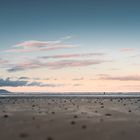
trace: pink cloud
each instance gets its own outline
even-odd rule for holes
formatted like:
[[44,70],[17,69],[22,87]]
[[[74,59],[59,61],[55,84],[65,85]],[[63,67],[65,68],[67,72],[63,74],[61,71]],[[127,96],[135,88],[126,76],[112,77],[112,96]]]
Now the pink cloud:
[[82,84],[75,84],[71,85],[77,87],[78,86],[82,86]]
[[2,60],[4,59],[0,58],[0,64],[4,64],[9,62],[6,60]]
[[40,41],[33,40],[29,41],[25,41],[18,44],[14,45],[12,49],[7,50],[4,52],[20,52],[18,53],[25,52],[31,52],[44,51],[48,51],[60,49],[74,48],[78,46],[74,45],[68,44],[62,42],[58,40],[59,41]]
[[130,52],[136,50],[133,48],[123,48],[119,51],[124,52]]
[[47,56],[39,57],[44,59],[55,58],[66,58],[79,57],[88,57],[97,56],[101,56],[105,54],[102,53],[86,53],[82,54],[67,54],[57,55]]
[[100,80],[113,80],[126,81],[140,81],[140,75],[135,75],[121,76],[112,76],[105,74],[101,74],[99,75],[98,75]]
[[5,68],[9,65],[9,61],[7,60],[3,60],[5,59],[0,58],[0,68]]
[[82,67],[86,66],[95,65],[101,64],[107,61],[101,60],[62,60],[60,61],[50,62],[47,64],[49,68],[54,69],[58,69],[72,67]]
[[47,67],[45,68],[52,69],[60,69],[64,68],[77,67],[84,67],[92,65],[98,65],[106,62],[110,62],[109,61],[101,60],[65,60],[50,62],[44,62],[37,60],[30,60],[32,61],[27,61],[19,64],[15,64],[12,68],[8,69],[9,72],[13,72],[25,70],[31,69],[42,68]]
[[84,77],[79,77],[81,78],[77,78],[71,79],[74,81],[79,81],[84,80]]
[[60,43],[60,41],[40,41],[32,40],[30,41],[25,41],[14,46],[15,47],[24,47],[24,48],[28,47],[26,48],[31,47],[38,47],[36,48],[45,46],[54,45]]

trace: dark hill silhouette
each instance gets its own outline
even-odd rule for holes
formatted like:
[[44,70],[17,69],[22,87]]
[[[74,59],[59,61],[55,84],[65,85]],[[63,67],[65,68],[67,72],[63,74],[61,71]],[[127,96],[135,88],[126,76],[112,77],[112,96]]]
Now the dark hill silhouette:
[[12,93],[10,91],[2,89],[0,89],[0,94],[7,93]]

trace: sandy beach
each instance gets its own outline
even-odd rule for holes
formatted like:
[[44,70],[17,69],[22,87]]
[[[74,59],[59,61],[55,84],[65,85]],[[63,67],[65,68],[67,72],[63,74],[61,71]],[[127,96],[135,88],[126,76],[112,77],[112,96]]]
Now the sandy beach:
[[140,98],[110,98],[106,99],[102,98],[85,98],[87,97],[79,98],[58,98],[52,97],[46,98],[42,97],[36,98],[7,98],[0,98],[0,140],[18,140],[22,139],[31,140],[133,140],[131,139],[140,140]]

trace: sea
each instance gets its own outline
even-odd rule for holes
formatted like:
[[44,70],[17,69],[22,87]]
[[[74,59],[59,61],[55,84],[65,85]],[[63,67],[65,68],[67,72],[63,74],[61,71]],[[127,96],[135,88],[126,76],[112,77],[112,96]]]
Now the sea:
[[17,92],[19,93],[0,93],[0,98],[8,98],[6,97],[10,98],[14,97],[15,98],[44,98],[42,97],[47,98],[52,98],[50,97],[57,98],[140,98],[140,92],[67,92],[59,93],[61,92],[55,93],[57,92],[53,93],[47,92],[48,93],[35,92],[37,93],[33,92],[25,92],[27,93],[21,92]]

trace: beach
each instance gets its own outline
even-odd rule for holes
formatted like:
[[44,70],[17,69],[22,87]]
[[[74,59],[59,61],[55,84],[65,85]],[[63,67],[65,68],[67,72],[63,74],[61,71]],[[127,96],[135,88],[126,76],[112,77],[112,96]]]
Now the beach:
[[18,97],[4,97],[0,98],[0,140],[18,140],[22,139],[31,140],[133,140],[131,139],[140,140],[140,98],[114,98],[108,98],[76,97],[57,97],[53,96],[53,97]]

